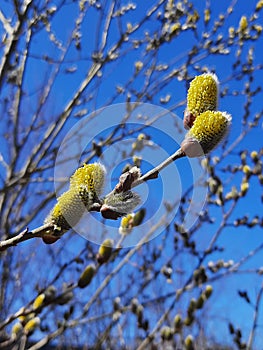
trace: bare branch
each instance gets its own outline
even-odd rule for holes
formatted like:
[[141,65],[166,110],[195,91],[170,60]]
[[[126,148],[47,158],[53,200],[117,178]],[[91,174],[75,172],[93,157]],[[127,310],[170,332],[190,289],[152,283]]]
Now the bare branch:
[[157,178],[160,171],[167,167],[170,164],[177,159],[181,158],[186,156],[184,152],[180,148],[173,154],[164,161],[154,168],[139,178],[137,181],[133,182],[132,187],[135,187],[148,180]]
[[259,314],[260,310],[260,304],[262,299],[263,293],[263,283],[262,285],[257,296],[257,297],[254,314],[253,323],[252,328],[250,333],[248,342],[247,346],[247,350],[252,350],[253,348],[253,341],[254,343],[256,329],[258,325]]
[[53,228],[53,226],[51,225],[43,225],[31,231],[30,231],[27,229],[24,230],[24,231],[17,235],[9,239],[0,242],[0,251],[4,251],[9,248],[27,240],[38,237],[43,237],[43,236],[48,230]]
[[3,26],[6,31],[8,35],[12,35],[12,28],[9,23],[8,19],[6,19],[4,15],[0,9],[0,21],[2,22]]

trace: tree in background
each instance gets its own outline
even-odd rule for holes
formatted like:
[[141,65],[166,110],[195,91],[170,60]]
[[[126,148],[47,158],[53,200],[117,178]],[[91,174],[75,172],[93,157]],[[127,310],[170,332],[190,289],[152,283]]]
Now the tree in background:
[[[161,0],[152,3],[113,1],[20,1],[2,2],[0,11],[1,33],[0,87],[1,91],[1,144],[0,173],[1,239],[0,348],[40,349],[49,344],[70,349],[74,347],[101,349],[214,349],[218,348],[259,349],[262,342],[260,316],[262,312],[262,264],[260,258],[263,247],[261,236],[263,223],[262,214],[262,103],[262,1],[252,1],[245,6],[239,1],[217,3]],[[132,215],[114,220],[97,218],[104,226],[102,234],[87,222],[87,232],[94,237],[104,237],[104,244],[85,239],[71,230],[51,245],[42,242],[43,231],[34,229],[40,227],[56,202],[54,184],[58,179],[54,174],[61,145],[74,125],[83,125],[92,133],[97,118],[101,130],[86,147],[79,162],[93,163],[100,160],[108,171],[113,168],[112,181],[106,180],[109,192],[117,184],[121,173],[137,164],[144,174],[151,168],[144,159],[150,149],[154,149],[156,142],[171,155],[176,145],[164,135],[156,141],[155,123],[164,123],[161,115],[143,117],[143,125],[131,125],[128,118],[114,127],[114,108],[101,120],[96,112],[122,103],[129,116],[141,103],[159,106],[183,118],[189,84],[196,75],[214,71],[220,79],[220,109],[233,115],[232,128],[227,138],[216,150],[197,161],[204,174],[200,184],[194,184],[187,158],[178,161],[179,178],[183,185],[180,199],[172,202],[167,198],[160,198],[166,213],[152,226],[151,216],[162,189],[158,179],[149,180],[149,199]],[[122,244],[134,234],[137,224],[149,222],[148,228],[134,246]],[[207,192],[205,205],[201,209],[193,199],[193,191],[198,187]],[[190,205],[197,205],[193,225],[184,227],[184,219]],[[114,146],[116,159],[107,158],[107,148]],[[120,231],[118,242],[112,240],[111,232],[115,227]],[[174,130],[183,135],[178,119],[174,118]],[[168,187],[178,187],[179,180],[170,178]],[[65,184],[78,166],[65,175]],[[104,127],[112,117],[111,128]],[[131,137],[134,142],[120,143]],[[21,241],[12,240],[20,234]],[[71,151],[77,150],[77,140]],[[123,186],[127,178],[119,180]],[[4,245],[10,241],[18,245]],[[165,221],[170,214],[173,220]]]

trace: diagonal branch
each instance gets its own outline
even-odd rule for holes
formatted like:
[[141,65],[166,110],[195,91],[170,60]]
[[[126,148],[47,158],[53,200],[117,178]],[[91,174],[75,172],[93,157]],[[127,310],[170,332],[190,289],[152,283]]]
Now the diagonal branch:
[[49,224],[47,225],[43,225],[31,231],[28,230],[28,228],[23,231],[19,234],[9,239],[2,241],[0,241],[0,251],[4,251],[12,246],[15,246],[20,243],[27,240],[38,237],[42,237],[44,233],[46,233],[47,230],[52,229],[53,229],[53,226]]
[[247,350],[252,350],[254,340],[256,329],[258,325],[259,313],[259,309],[260,305],[263,295],[263,283],[261,287],[261,288],[258,294],[255,307],[254,315],[253,324],[249,337],[247,346]]
[[146,181],[151,180],[149,179],[154,179],[158,177],[159,172],[165,168],[174,161],[178,159],[186,156],[186,154],[179,148],[178,150],[165,160],[157,166],[149,171],[132,184],[132,187],[135,187]]
[[[17,235],[9,239],[0,242],[0,251],[4,251],[13,246],[15,246],[20,243],[36,237],[41,237],[50,229],[54,229],[53,225],[47,224],[30,231],[29,232],[28,228]],[[170,164],[177,159],[184,157],[185,153],[180,148],[173,154],[161,163],[143,175],[137,180],[129,184],[129,187],[135,187],[151,179],[154,179],[158,177],[159,172]],[[99,211],[99,209],[96,205],[89,210]]]

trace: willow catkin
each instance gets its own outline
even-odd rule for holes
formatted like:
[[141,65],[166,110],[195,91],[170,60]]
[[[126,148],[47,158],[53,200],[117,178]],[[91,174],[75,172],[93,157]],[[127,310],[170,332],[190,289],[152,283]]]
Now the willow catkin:
[[181,145],[181,149],[183,150],[188,157],[198,157],[208,153],[215,148],[224,137],[227,133],[231,122],[231,117],[228,113],[224,112],[216,111],[207,111],[200,114],[195,120],[192,127],[188,132],[186,136]]
[[187,106],[184,115],[184,127],[189,130],[193,125],[195,118],[202,113],[209,110],[213,111],[217,110],[218,106],[219,84],[218,78],[215,74],[211,73],[207,73],[197,76],[191,81],[190,86],[188,90],[187,97]]
[[45,224],[52,224],[57,230],[64,231],[69,229],[78,223],[85,211],[90,209],[94,202],[98,201],[98,197],[101,193],[104,185],[104,180],[106,172],[104,166],[99,163],[95,163],[91,164],[85,164],[76,170],[70,179],[70,188],[59,197],[56,204],[48,216],[45,220]]

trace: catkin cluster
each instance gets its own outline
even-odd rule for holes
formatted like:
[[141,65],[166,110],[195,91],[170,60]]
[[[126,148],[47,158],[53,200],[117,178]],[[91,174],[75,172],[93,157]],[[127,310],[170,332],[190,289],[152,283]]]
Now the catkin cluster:
[[[69,190],[63,193],[57,200],[57,202],[43,223],[54,226],[52,230],[48,230],[43,238],[45,243],[54,243],[65,232],[76,225],[86,211],[96,210],[101,212],[102,216],[113,219],[116,219],[129,213],[139,204],[140,200],[139,196],[128,188],[122,188],[117,191],[113,191],[103,199],[100,198],[104,185],[106,171],[104,166],[99,163],[95,163],[91,164],[85,164],[76,170],[70,179],[70,185]],[[132,174],[135,180],[140,174],[138,168],[135,168]]]
[[225,112],[217,111],[218,106],[219,86],[219,82],[217,76],[211,73],[206,73],[194,78],[190,84],[187,95],[187,107],[184,114],[184,127],[189,130],[181,145],[181,148],[188,157],[198,157],[208,153],[215,148],[227,133],[231,122],[231,115]]
[[77,169],[70,179],[70,188],[59,197],[56,204],[46,219],[44,223],[54,225],[55,230],[59,231],[62,233],[78,223],[85,211],[90,209],[94,202],[98,201],[99,196],[103,188],[105,175],[105,167],[99,163],[95,163],[93,164],[85,164],[81,167]]
[[[122,220],[120,233],[124,234],[129,232],[136,224],[137,218],[131,214],[136,206],[140,203],[140,198],[135,192],[131,191],[132,185],[141,176],[140,169],[135,166],[127,172],[121,175],[119,182],[113,191],[107,195],[104,199],[100,199],[104,183],[106,169],[99,163],[85,164],[81,167],[77,169],[70,179],[70,188],[58,198],[56,204],[46,219],[45,224],[52,225],[53,229],[47,232],[43,239],[45,243],[52,243],[59,239],[61,235],[79,222],[85,211],[98,210],[105,219],[115,219],[130,214]],[[231,121],[231,116],[225,112],[218,111],[219,82],[215,74],[207,73],[195,77],[190,84],[187,95],[187,107],[184,114],[184,127],[189,130],[181,145],[181,153],[189,157],[198,157],[208,153],[221,141],[228,131]],[[140,145],[139,141],[143,141],[144,137],[142,133],[136,144],[136,149],[140,149]]]

